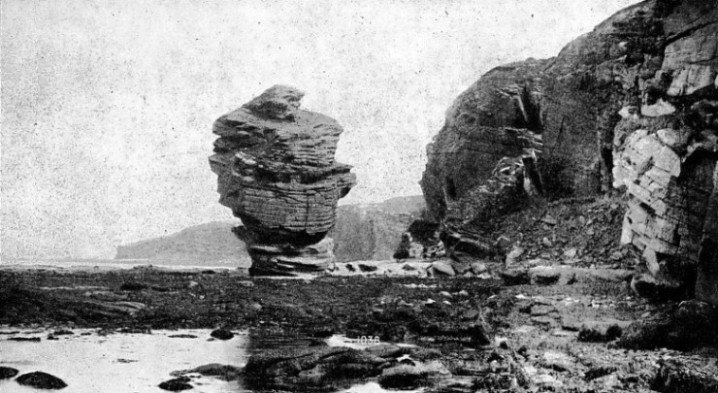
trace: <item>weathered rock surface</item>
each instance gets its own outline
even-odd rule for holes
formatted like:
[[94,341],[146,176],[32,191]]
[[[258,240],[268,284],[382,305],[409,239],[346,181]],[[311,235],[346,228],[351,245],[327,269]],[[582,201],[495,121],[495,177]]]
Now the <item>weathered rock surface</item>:
[[[555,58],[514,63],[492,69],[456,99],[447,112],[445,125],[427,148],[428,161],[421,184],[431,216],[441,223],[448,255],[461,260],[453,248],[458,242],[479,244],[468,253],[480,256],[510,253],[511,247],[503,250],[489,238],[497,218],[538,195],[550,199],[571,196],[590,196],[614,192],[615,187],[629,194],[621,241],[639,249],[655,277],[693,287],[698,276],[697,296],[717,302],[718,254],[716,243],[716,169],[718,154],[718,3],[695,0],[647,0],[618,12],[591,31],[568,44]],[[546,237],[544,245],[551,249],[554,240]]]
[[303,272],[322,272],[334,262],[333,240],[325,236],[335,223],[337,200],[348,193],[356,180],[350,166],[335,162],[334,155],[342,128],[335,120],[323,115],[299,109],[299,103],[304,93],[290,87],[274,86],[240,108],[216,120],[212,131],[219,136],[214,145],[214,155],[210,157],[210,166],[218,176],[218,190],[221,204],[231,208],[235,216],[241,219],[244,225],[236,228],[235,234],[245,242],[253,263],[250,271],[254,274],[295,274]]
[[350,386],[352,380],[377,376],[387,364],[386,360],[370,353],[348,348],[336,348],[324,347],[319,349],[306,348],[294,351],[269,351],[251,356],[244,370],[247,387],[260,390],[275,389],[297,391],[333,391]]
[[658,392],[667,393],[693,392],[698,393],[706,393],[718,391],[718,366],[714,365],[710,366],[694,364],[698,362],[692,362],[684,360],[680,361],[672,359],[659,360],[659,370],[651,386],[652,389]]
[[[718,73],[718,4],[694,1],[681,1],[662,10],[666,14],[660,20],[663,33],[662,63],[657,72],[638,76],[642,110],[629,106],[624,107],[614,137],[614,187],[625,188],[629,199],[623,227],[622,242],[636,246],[642,253],[648,269],[657,279],[693,288],[700,260],[701,277],[696,293],[699,298],[716,300],[718,254],[711,239],[715,239],[716,174],[718,157],[718,127],[715,116],[718,106],[715,80]],[[657,106],[665,108],[659,111],[645,110]]]
[[697,278],[696,286],[695,290],[697,298],[702,299],[713,304],[718,305],[718,165],[717,163],[713,176],[714,187],[706,208],[706,213],[703,234],[699,256]]
[[532,134],[526,131],[534,128],[539,119],[536,104],[537,96],[532,94],[539,71],[545,65],[546,61],[528,61],[524,63],[515,63],[497,68],[489,72],[456,99],[447,112],[446,124],[427,147],[428,162],[421,183],[429,211],[440,219],[447,215],[450,203],[466,197],[471,190],[487,182],[491,177],[498,161],[505,157],[516,157],[532,146]]
[[174,371],[170,375],[177,377],[182,377],[186,375],[195,373],[200,375],[214,377],[221,380],[230,381],[238,379],[241,374],[242,370],[241,368],[230,365],[226,365],[215,363],[211,363],[191,369]]
[[444,365],[437,361],[433,361],[425,364],[402,364],[389,368],[384,369],[378,379],[380,386],[386,389],[392,389],[411,390],[419,388],[423,386],[432,386],[432,380],[437,380],[442,376],[451,375]]

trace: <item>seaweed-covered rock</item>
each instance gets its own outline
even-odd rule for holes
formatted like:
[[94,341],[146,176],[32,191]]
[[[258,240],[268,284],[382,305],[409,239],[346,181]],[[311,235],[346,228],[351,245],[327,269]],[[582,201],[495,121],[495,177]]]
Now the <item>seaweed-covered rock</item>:
[[249,388],[260,390],[322,391],[331,391],[349,387],[353,380],[377,376],[386,365],[386,360],[368,352],[345,348],[329,348],[325,347],[298,349],[293,351],[281,350],[267,351],[251,356],[244,370],[245,380]]

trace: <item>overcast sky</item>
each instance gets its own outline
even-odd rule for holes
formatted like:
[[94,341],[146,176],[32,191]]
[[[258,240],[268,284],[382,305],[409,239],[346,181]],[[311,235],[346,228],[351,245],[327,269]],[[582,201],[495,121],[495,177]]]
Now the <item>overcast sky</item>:
[[355,167],[359,183],[341,203],[371,203],[397,196],[420,194],[419,181],[426,160],[425,146],[443,124],[444,112],[457,95],[493,66],[530,57],[552,57],[569,41],[635,0],[365,1],[55,1],[3,0],[1,5],[2,127],[2,259],[68,257],[111,258],[119,244],[171,233],[196,223],[232,219],[230,210],[217,204],[216,180],[207,163],[215,137],[211,132],[212,121],[275,84],[290,84],[306,92],[302,107],[335,117],[345,128],[336,158]]

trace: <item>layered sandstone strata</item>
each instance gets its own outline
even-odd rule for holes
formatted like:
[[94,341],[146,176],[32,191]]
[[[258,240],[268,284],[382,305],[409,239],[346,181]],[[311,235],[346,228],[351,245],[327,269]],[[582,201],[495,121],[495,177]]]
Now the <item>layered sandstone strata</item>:
[[[640,249],[651,272],[677,284],[697,284],[698,296],[718,303],[718,289],[714,283],[718,282],[718,253],[715,239],[715,183],[713,176],[718,158],[715,141],[718,136],[718,2],[697,0],[647,0],[620,11],[589,32],[566,45],[556,57],[545,60],[532,59],[493,68],[457,98],[447,112],[446,123],[427,149],[428,161],[421,184],[431,215],[444,224],[445,234],[461,233],[461,237],[472,237],[486,248],[496,239],[480,239],[491,232],[482,228],[497,212],[496,198],[486,197],[499,162],[528,158],[526,138],[504,139],[505,130],[516,129],[525,135],[540,135],[543,146],[533,148],[537,158],[519,171],[507,171],[518,176],[505,184],[518,183],[521,176],[532,181],[525,190],[534,190],[549,199],[606,194],[618,191],[628,193],[628,205],[622,239]],[[503,195],[516,197],[517,187],[504,187]]]
[[244,225],[235,229],[235,233],[245,242],[253,263],[250,271],[254,274],[296,274],[306,272],[322,272],[334,262],[333,240],[326,235],[335,223],[337,201],[348,193],[356,180],[350,166],[335,162],[334,155],[342,128],[333,118],[299,108],[303,93],[291,87],[274,86],[248,103],[216,120],[212,131],[219,136],[214,145],[214,155],[210,157],[211,168],[218,176],[218,188],[220,203],[232,209],[233,214],[242,220]]

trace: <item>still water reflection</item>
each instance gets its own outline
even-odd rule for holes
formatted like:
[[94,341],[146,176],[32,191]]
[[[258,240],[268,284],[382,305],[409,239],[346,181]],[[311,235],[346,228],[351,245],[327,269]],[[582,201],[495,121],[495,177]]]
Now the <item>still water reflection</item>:
[[[144,392],[166,392],[158,387],[159,383],[172,378],[171,371],[190,369],[210,363],[228,364],[239,367],[245,366],[248,357],[245,349],[248,341],[246,335],[238,335],[229,341],[210,340],[210,330],[189,330],[155,331],[150,334],[110,334],[102,337],[94,330],[73,329],[74,335],[58,336],[58,340],[46,340],[48,332],[22,332],[12,335],[0,334],[0,366],[17,368],[21,374],[36,371],[47,372],[64,380],[69,386],[61,391],[84,393],[107,392],[111,393]],[[200,377],[191,382],[195,387],[194,392],[246,392],[236,381],[228,382],[209,377]],[[21,385],[12,380],[0,381],[0,392],[8,393],[19,392],[44,392]],[[23,342],[9,341],[8,337],[41,337],[41,342]],[[181,334],[197,336],[197,338],[173,338],[169,336]]]
[[[60,392],[92,393],[165,392],[157,386],[162,382],[173,378],[170,372],[191,369],[211,363],[243,367],[251,354],[268,349],[314,346],[319,345],[344,346],[362,349],[368,345],[354,343],[342,336],[333,336],[327,339],[294,336],[254,334],[250,337],[246,332],[241,332],[229,341],[210,339],[210,329],[157,330],[149,334],[115,333],[102,336],[94,329],[73,329],[73,334],[58,336],[58,340],[48,340],[47,336],[52,332],[46,330],[24,331],[8,328],[0,328],[0,366],[11,367],[19,370],[20,374],[41,371],[57,376],[66,382],[68,386]],[[229,381],[192,374],[193,389],[188,391],[201,393],[250,392],[238,381]],[[0,393],[48,392],[18,384],[12,379],[0,380]],[[364,381],[344,391],[358,393],[388,392],[373,381]],[[9,337],[40,338],[41,342],[11,341]]]

